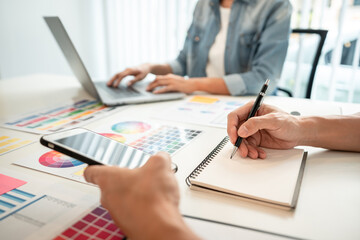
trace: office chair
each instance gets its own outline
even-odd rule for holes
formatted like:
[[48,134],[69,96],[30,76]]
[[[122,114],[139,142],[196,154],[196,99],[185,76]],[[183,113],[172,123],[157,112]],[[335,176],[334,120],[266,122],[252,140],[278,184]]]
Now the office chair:
[[[327,30],[303,29],[293,29],[292,32],[291,36],[298,35],[300,36],[304,34],[305,35],[318,35],[319,39],[317,45],[315,49],[315,54],[312,60],[312,61],[313,62],[309,61],[308,65],[311,64],[311,69],[305,88],[306,88],[305,97],[306,98],[310,98],[312,90],[314,79],[321,54],[328,31]],[[280,92],[285,92],[289,97],[293,97],[294,94],[293,94],[291,90],[285,88],[280,86],[276,89]],[[290,42],[288,52],[285,62],[282,76],[286,70],[286,64],[290,54],[293,54],[290,51],[292,46]],[[299,57],[299,54],[304,54],[299,52],[300,51],[306,51],[306,49],[301,49],[297,51],[296,57]],[[296,62],[296,68],[300,68],[300,66],[298,66],[299,62]],[[287,81],[282,78],[280,82],[285,81]],[[304,58],[309,57],[307,54]],[[305,40],[307,39],[302,39]],[[310,48],[311,50],[311,45]],[[300,80],[299,78],[298,81]]]

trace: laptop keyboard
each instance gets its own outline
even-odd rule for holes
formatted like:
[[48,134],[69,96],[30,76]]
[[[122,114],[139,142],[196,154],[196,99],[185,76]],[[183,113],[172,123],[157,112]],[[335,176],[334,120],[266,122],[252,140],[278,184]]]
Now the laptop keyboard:
[[105,91],[111,96],[115,98],[124,97],[132,97],[142,95],[141,93],[136,90],[132,87],[124,87],[120,86],[117,88],[111,88],[107,86],[107,85],[103,83],[100,83],[95,85]]

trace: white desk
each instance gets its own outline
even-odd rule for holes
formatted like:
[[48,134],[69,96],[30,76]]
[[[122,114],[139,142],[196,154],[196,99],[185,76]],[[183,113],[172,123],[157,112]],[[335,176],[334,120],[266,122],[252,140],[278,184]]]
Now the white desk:
[[[176,174],[180,188],[181,198],[180,209],[183,214],[212,220],[297,238],[314,239],[360,239],[360,153],[355,153],[332,151],[316,148],[306,148],[309,152],[297,207],[295,211],[290,212],[263,206],[257,204],[190,190],[185,183],[185,179],[189,174],[219,142],[226,134],[226,129],[215,128],[184,123],[162,121],[152,117],[154,113],[174,104],[176,101],[127,106],[112,115],[85,126],[90,129],[113,118],[121,119],[128,118],[139,119],[202,130],[204,131],[200,136],[173,157],[173,161],[178,164],[179,170]],[[74,78],[43,75],[20,78],[0,81],[0,119],[4,119],[18,114],[51,106],[71,99],[78,100],[88,96]],[[59,233],[72,223],[82,213],[98,202],[99,193],[95,187],[10,164],[15,160],[29,156],[28,147],[24,147],[15,151],[0,156],[0,173],[20,178],[29,182],[34,181],[42,182],[48,189],[52,189],[52,195],[63,194],[71,195],[73,200],[82,199],[71,214],[67,214],[56,220],[56,224],[38,231],[29,237],[34,238],[41,237],[45,239],[52,237]],[[347,114],[360,111],[360,104],[349,104],[331,103],[299,99],[267,97],[265,101],[276,105],[287,111],[298,110],[302,115],[321,114],[319,115],[341,113],[344,104]],[[33,138],[39,138],[39,135],[28,134]],[[61,186],[57,193],[53,186]],[[241,97],[245,100],[250,97]]]

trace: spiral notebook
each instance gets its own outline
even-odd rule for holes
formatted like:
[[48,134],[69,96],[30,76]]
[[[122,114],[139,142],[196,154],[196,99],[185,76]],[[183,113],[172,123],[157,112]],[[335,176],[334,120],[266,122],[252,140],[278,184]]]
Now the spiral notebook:
[[290,210],[295,208],[299,193],[307,155],[307,153],[302,149],[277,150],[273,149],[265,149],[268,158],[255,160],[248,158],[243,158],[237,153],[231,160],[230,157],[233,147],[228,137],[225,137],[218,145],[198,166],[185,180],[191,189],[211,192],[226,195],[276,207]]

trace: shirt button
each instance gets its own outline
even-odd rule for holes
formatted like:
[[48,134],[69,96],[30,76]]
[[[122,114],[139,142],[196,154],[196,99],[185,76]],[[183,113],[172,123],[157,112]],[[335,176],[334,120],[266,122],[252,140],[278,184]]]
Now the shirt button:
[[199,36],[197,36],[193,39],[197,42],[200,40]]

